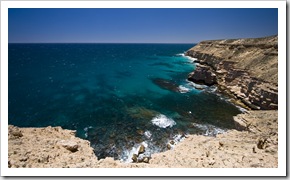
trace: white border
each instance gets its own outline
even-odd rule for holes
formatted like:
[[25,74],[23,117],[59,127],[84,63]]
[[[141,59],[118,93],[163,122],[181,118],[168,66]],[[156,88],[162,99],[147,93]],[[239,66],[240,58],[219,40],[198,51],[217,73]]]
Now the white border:
[[[286,174],[286,1],[210,1],[161,1],[41,1],[2,1],[1,4],[1,134],[1,176],[285,176]],[[278,70],[279,97],[278,95],[279,105],[278,115],[279,123],[278,122],[279,145],[278,168],[244,168],[238,169],[230,168],[218,168],[214,169],[200,168],[168,168],[136,169],[120,169],[104,168],[100,169],[84,168],[76,169],[40,168],[36,169],[32,168],[16,169],[7,168],[8,156],[8,8],[45,8],[139,8],[226,8],[278,8],[278,14],[279,18],[278,25],[278,43],[279,47],[278,64]]]

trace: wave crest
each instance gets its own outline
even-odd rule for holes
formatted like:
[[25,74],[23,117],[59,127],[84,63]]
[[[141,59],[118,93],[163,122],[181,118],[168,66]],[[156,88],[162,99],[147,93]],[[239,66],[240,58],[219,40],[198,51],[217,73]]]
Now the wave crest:
[[153,118],[151,122],[155,125],[161,128],[174,127],[172,126],[176,125],[176,123],[173,119],[169,118],[162,114],[161,114],[157,115],[157,116]]

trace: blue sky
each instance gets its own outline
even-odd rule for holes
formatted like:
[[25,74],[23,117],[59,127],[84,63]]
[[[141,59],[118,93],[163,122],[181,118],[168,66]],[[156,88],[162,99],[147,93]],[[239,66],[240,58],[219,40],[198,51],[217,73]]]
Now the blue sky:
[[42,42],[63,42],[102,43],[196,43],[203,40],[233,38],[243,38],[268,36],[278,34],[278,9],[263,9],[259,8],[239,9],[236,8],[222,9],[217,8],[213,9],[207,8],[171,9],[86,9],[39,9],[9,8],[8,15],[8,38],[10,43],[21,42],[31,43]]

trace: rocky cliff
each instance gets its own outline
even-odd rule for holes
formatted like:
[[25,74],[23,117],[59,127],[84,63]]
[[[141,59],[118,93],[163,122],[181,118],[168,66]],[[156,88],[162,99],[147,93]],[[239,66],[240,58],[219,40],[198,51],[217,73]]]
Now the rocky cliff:
[[230,130],[223,134],[220,134],[215,137],[204,136],[200,135],[189,135],[172,149],[161,153],[153,154],[149,162],[145,163],[122,163],[109,157],[98,160],[93,151],[88,141],[74,137],[74,131],[63,129],[59,127],[33,128],[20,128],[10,125],[8,137],[9,148],[8,155],[8,166],[12,168],[62,168],[157,168],[199,168],[203,167],[212,168],[232,168],[259,167],[278,168],[278,114],[276,110],[260,111],[251,111],[234,117],[240,130],[246,130],[244,131]]
[[245,39],[237,39],[221,40],[203,41],[198,44],[186,52],[186,55],[197,58],[196,62],[198,63],[195,71],[189,75],[188,79],[196,83],[210,85],[217,84],[220,91],[225,92],[240,100],[251,109],[261,109],[265,110],[274,109],[278,109],[278,36],[270,36],[272,37]]

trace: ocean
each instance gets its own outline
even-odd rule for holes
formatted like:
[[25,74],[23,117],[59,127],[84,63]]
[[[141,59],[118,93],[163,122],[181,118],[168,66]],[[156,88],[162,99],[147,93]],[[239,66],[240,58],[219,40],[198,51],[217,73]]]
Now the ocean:
[[192,58],[186,57],[183,53],[195,45],[193,44],[67,44],[9,44],[8,55],[8,112],[9,124],[21,127],[34,127],[59,126],[63,128],[76,130],[76,135],[81,138],[89,140],[98,158],[113,157],[124,162],[131,162],[131,158],[141,144],[146,148],[143,156],[150,156],[154,153],[168,150],[168,145],[172,148],[188,134],[200,134],[214,136],[234,127],[233,116],[240,113],[239,109],[222,96],[214,92],[216,87],[199,86],[187,80],[187,75],[194,70],[195,66]]

